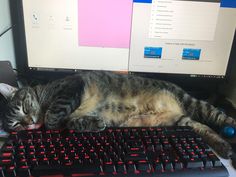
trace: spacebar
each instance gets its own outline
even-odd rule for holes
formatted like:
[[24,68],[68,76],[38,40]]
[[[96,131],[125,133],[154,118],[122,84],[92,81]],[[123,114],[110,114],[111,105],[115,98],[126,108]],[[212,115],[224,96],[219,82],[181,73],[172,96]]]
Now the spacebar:
[[32,175],[34,176],[51,175],[70,175],[70,176],[74,174],[80,174],[80,176],[89,176],[98,175],[101,171],[101,170],[100,166],[96,165],[82,165],[78,164],[76,165],[67,166],[61,165],[41,165],[33,168],[31,172]]

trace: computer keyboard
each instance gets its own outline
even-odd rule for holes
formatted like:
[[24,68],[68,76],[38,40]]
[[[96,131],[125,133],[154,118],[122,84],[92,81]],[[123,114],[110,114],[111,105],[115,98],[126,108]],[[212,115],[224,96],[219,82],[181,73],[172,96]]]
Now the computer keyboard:
[[86,132],[80,133],[73,130],[30,130],[18,132],[12,132],[1,150],[0,159],[0,176],[18,176],[23,177],[32,176],[57,177],[68,176],[77,177],[100,176],[123,176],[132,177],[136,176],[185,177],[193,177],[197,176],[206,177],[227,177],[228,173],[226,169],[208,145],[188,127],[155,127],[153,128],[108,128],[101,132]]

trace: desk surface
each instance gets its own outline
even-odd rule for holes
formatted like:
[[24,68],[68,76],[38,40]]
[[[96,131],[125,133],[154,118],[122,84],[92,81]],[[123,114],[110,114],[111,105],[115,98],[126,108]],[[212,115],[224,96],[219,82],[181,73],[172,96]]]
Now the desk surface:
[[224,164],[227,169],[229,173],[229,177],[236,177],[236,169],[234,169],[232,165],[230,160],[228,160],[220,158],[221,162]]

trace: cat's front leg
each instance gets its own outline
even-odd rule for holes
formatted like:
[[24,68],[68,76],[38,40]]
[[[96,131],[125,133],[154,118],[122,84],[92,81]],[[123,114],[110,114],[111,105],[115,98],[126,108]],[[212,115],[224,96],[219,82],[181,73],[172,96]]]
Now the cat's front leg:
[[67,124],[67,128],[69,129],[73,129],[79,131],[101,131],[105,129],[106,127],[106,125],[103,119],[103,118],[95,116],[85,115],[86,116],[78,117],[70,117],[68,122]]
[[63,95],[61,95],[61,96],[55,99],[48,108],[45,114],[44,122],[47,129],[58,129],[65,128],[64,122],[68,120],[67,119],[72,112],[78,107],[79,103],[74,97]]

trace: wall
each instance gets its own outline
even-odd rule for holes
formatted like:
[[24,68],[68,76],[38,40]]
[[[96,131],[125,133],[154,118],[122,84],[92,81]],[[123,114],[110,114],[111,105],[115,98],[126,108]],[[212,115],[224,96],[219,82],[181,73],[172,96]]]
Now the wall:
[[[10,30],[2,36],[0,38],[0,60],[9,60],[14,68],[16,68],[15,55],[14,51],[13,38],[12,30]],[[0,33],[1,33],[5,30],[12,25],[11,22],[10,11],[9,4],[9,0],[0,0]]]

